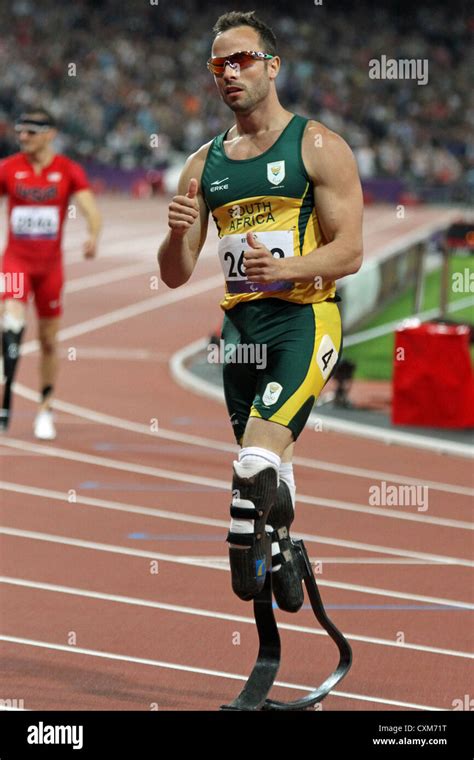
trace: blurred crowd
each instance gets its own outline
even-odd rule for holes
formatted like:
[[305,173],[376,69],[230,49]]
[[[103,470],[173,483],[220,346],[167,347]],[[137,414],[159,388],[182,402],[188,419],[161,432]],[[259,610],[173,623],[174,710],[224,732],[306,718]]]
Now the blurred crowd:
[[[26,104],[40,104],[52,111],[62,128],[59,149],[79,160],[90,160],[124,168],[161,168],[170,165],[179,154],[191,152],[233,123],[233,115],[218,98],[214,82],[205,65],[210,53],[213,25],[220,14],[236,7],[231,3],[190,0],[79,0],[65,5],[58,0],[0,0],[0,157],[16,150],[10,123]],[[290,110],[317,119],[344,136],[355,152],[362,178],[386,177],[437,185],[463,182],[474,186],[474,100],[469,74],[473,71],[470,40],[474,27],[474,17],[451,3],[418,3],[397,12],[397,4],[335,3],[294,3],[283,1],[269,5],[239,3],[238,10],[254,9],[275,31],[283,64],[277,82],[281,103]],[[412,79],[370,79],[369,62],[382,56],[398,59],[428,59],[429,80],[425,86]]]

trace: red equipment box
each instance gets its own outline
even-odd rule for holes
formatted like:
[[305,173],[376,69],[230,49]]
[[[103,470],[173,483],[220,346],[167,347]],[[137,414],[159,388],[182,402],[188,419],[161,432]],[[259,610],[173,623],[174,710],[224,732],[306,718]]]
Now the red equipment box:
[[465,325],[449,325],[428,322],[402,325],[395,334],[392,417],[393,424],[415,425],[444,428],[461,428],[474,427],[474,379],[469,350],[470,328]]

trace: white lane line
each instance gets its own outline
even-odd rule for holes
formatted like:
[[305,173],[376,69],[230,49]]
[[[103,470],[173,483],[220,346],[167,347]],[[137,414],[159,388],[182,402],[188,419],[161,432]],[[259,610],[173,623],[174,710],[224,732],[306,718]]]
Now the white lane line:
[[212,487],[226,492],[230,492],[229,482],[222,480],[171,470],[133,463],[101,456],[93,455],[48,445],[37,444],[19,439],[15,439],[8,437],[2,437],[0,442],[3,446],[28,450],[36,454],[78,462],[154,477]]
[[[400,318],[379,326],[362,330],[351,334],[344,339],[344,348],[365,342],[390,333],[394,333],[404,320]],[[439,317],[441,312],[440,308],[436,307],[431,309],[410,314],[404,319],[416,319],[423,323]],[[460,311],[466,309],[474,305],[474,298],[470,295],[469,297],[457,300],[448,304],[447,309],[448,313]]]
[[[94,591],[65,586],[10,577],[0,577],[0,583],[22,587],[76,596],[156,609],[195,616],[242,623],[254,626],[255,620],[249,617],[198,608],[160,602],[152,600]],[[350,633],[343,633],[349,640],[365,643],[402,649],[408,649],[433,654],[437,654],[470,659],[474,659],[473,653],[406,642],[402,644],[396,641]],[[314,628],[292,624],[280,623],[278,628],[298,633],[322,636],[327,636],[326,632],[320,628]]]
[[[372,557],[368,558],[362,557],[326,557],[318,555],[317,559],[311,558],[312,562],[322,566],[327,563],[335,565],[343,564],[358,565],[368,565],[372,564],[379,565],[419,566],[440,567],[457,567],[449,563],[442,563],[426,560]],[[228,559],[219,555],[186,555],[187,558],[199,564],[201,560],[214,563],[215,565],[228,566]],[[185,556],[180,554],[181,557]]]
[[421,241],[425,238],[443,230],[451,223],[458,219],[460,214],[458,209],[445,210],[445,213],[440,212],[436,219],[431,219],[424,224],[418,225],[415,229],[395,237],[391,241],[382,247],[378,246],[375,260],[378,264],[401,250]]
[[[62,329],[58,332],[58,341],[61,342],[120,322],[172,304],[222,286],[222,275],[218,275],[197,281],[190,285],[186,285],[179,289],[179,293],[175,290],[122,307],[93,318]],[[21,355],[31,354],[39,348],[38,340],[33,340],[24,344],[21,349]]]
[[387,472],[372,470],[363,468],[353,467],[341,464],[327,462],[322,460],[313,460],[302,457],[293,457],[294,463],[311,469],[322,470],[338,474],[342,474],[372,480],[382,480],[399,483],[406,485],[415,485],[426,486],[428,489],[471,497],[474,496],[474,488],[436,481],[424,480]]
[[[191,523],[196,525],[209,526],[228,529],[228,521],[188,514],[182,512],[158,509],[121,502],[84,496],[74,493],[74,503],[99,508],[135,514],[140,514],[180,522]],[[13,483],[5,481],[0,481],[0,489],[59,501],[70,509],[69,493]]]
[[[74,503],[86,506],[132,514],[139,514],[172,521],[189,523],[201,526],[209,526],[228,530],[228,521],[198,516],[177,511],[172,511],[136,505],[110,500],[99,499],[94,497],[81,496],[76,493],[74,497]],[[372,564],[403,565],[458,566],[456,562],[406,558],[356,557],[351,558],[343,557],[318,557],[317,561],[322,563],[343,564]],[[59,501],[69,509],[69,493],[4,481],[0,481],[0,490],[30,495],[36,497]],[[212,561],[222,565],[228,563],[228,559],[218,556],[216,557],[205,557],[207,561]],[[197,564],[203,559],[202,555],[191,557]],[[27,452],[18,455],[28,456]],[[312,538],[317,542],[316,536]],[[18,510],[18,504],[14,508]],[[306,541],[311,540],[307,536]]]
[[[216,528],[228,529],[229,525],[228,520],[218,520],[213,517],[205,517],[201,515],[192,515],[176,510],[159,509],[155,507],[146,507],[108,499],[99,499],[93,496],[81,496],[74,493],[74,504],[102,509],[108,509],[118,512],[124,512],[130,514],[146,515],[150,517],[202,526],[206,525]],[[330,562],[336,564],[352,563],[369,564],[388,564],[427,565],[458,566],[458,560],[445,559],[446,561],[427,559],[367,557],[356,557],[352,558],[342,557],[324,558],[318,556],[318,562]],[[23,494],[58,501],[69,509],[69,494],[62,491],[54,491],[49,488],[38,488],[34,486],[26,486],[21,483],[12,483],[0,479],[0,490]],[[306,534],[306,541],[318,544],[318,537]],[[214,559],[220,563],[228,561],[220,556]],[[197,556],[196,561],[202,558]],[[365,546],[364,550],[369,551]],[[15,504],[15,509],[19,508]],[[299,534],[295,533],[295,537]]]
[[[472,458],[474,454],[474,447],[470,445],[449,440],[434,438],[427,435],[419,435],[390,428],[380,428],[374,425],[360,423],[334,417],[327,414],[322,417],[312,410],[305,427],[314,431],[316,424],[321,425],[325,431],[358,436],[367,438],[387,444],[395,444],[447,454]],[[188,368],[189,361],[196,353],[205,349],[208,342],[205,337],[185,346],[174,354],[170,360],[170,372],[176,383],[186,390],[225,405],[224,393],[222,388],[207,380],[198,376]]]
[[[123,361],[141,361],[154,362],[155,366],[159,362],[166,362],[170,355],[166,352],[154,352],[149,350],[136,348],[119,348],[112,346],[86,346],[82,345],[76,348],[76,353],[77,359],[96,359],[100,361],[104,360]],[[58,351],[60,358],[67,358],[69,349],[65,347]]]
[[[97,508],[134,514],[140,514],[173,521],[189,523],[201,526],[210,526],[228,530],[228,521],[193,515],[181,512],[152,508],[110,500],[100,499],[93,497],[82,496],[75,493],[74,498],[74,503]],[[332,558],[326,558],[318,557],[318,562],[344,563],[379,564],[394,564],[459,566],[458,560],[449,561],[445,560],[402,558],[342,558],[338,557]],[[0,490],[4,490],[19,493],[60,501],[63,505],[69,507],[69,493],[8,482],[0,480]],[[306,541],[318,542],[318,537],[306,534]],[[215,560],[221,563],[228,561],[218,556]],[[194,561],[199,562],[200,557],[196,556]]]
[[[4,535],[19,538],[39,541],[95,551],[160,560],[171,563],[211,569],[229,571],[228,566],[220,566],[204,561],[198,563],[192,558],[156,552],[134,549],[126,547],[79,539],[70,537],[0,526],[0,535]],[[451,606],[463,609],[474,609],[474,604],[463,601],[402,592],[376,587],[324,580],[320,579],[318,585],[369,594]]]
[[[75,646],[74,647],[19,637],[0,635],[0,640],[10,643],[47,649],[131,663],[139,664],[226,679],[242,681],[247,681],[248,676],[203,668],[155,660],[147,658],[142,658],[83,648]],[[441,708],[413,703],[355,694],[346,692],[335,691],[331,691],[331,696],[338,696],[344,698],[397,706],[419,710],[442,711],[446,708]],[[315,687],[279,681],[275,681],[274,686],[279,687],[310,692]]]
[[474,530],[474,523],[472,522],[455,519],[429,515],[424,513],[420,514],[416,512],[404,512],[402,507],[393,508],[374,507],[321,497],[314,497],[303,494],[298,494],[297,498],[300,503],[334,509],[338,509],[353,512],[386,518],[402,520],[419,523],[425,525],[435,525],[457,529],[466,530]]
[[392,428],[383,428],[373,425],[345,420],[327,414],[324,418],[312,412],[306,425],[311,431],[317,425],[323,424],[324,429],[331,432],[371,439],[373,441],[379,441],[387,445],[394,444],[440,454],[472,459],[474,455],[474,447],[470,444],[466,444],[442,438],[435,438],[428,435],[416,434],[405,431],[399,431]]
[[[146,260],[154,263],[156,260],[157,240],[156,233],[154,236],[146,234],[138,235],[133,234],[133,238],[127,237],[126,228],[123,228],[122,235],[119,231],[112,237],[107,236],[101,239],[99,243],[99,256],[101,261],[108,261],[116,259],[120,261],[125,260],[129,262],[132,258],[137,262]],[[84,237],[79,234],[72,239],[67,239],[67,232],[64,247],[66,252],[65,263],[66,267],[77,264],[84,263],[84,257],[81,250],[82,244],[87,234],[84,230]],[[151,252],[147,254],[147,249]]]
[[[142,465],[119,460],[76,452],[66,449],[23,441],[6,436],[0,440],[0,446],[17,448],[46,456],[56,457],[112,468],[144,475],[207,486],[229,492],[229,481],[199,476],[193,474]],[[299,502],[315,506],[372,515],[378,517],[410,521],[425,524],[431,524],[463,530],[474,530],[474,523],[441,517],[429,516],[381,507],[373,507],[330,499],[298,494]]]
[[[98,508],[135,514],[141,514],[163,519],[194,524],[202,526],[206,525],[228,530],[228,521],[180,512],[148,507],[93,497],[82,496],[75,493],[74,497],[75,503]],[[433,555],[422,556],[418,553],[412,553],[397,549],[364,544],[310,534],[301,534],[294,532],[295,538],[303,538],[308,542],[343,546],[347,548],[358,548],[364,551],[371,551],[388,554],[396,554],[403,558],[396,561],[392,558],[380,561],[393,562],[407,562],[461,566],[473,566],[474,564],[463,559]],[[0,480],[0,489],[59,501],[64,505],[70,505],[69,493],[8,482]],[[360,558],[361,563],[366,560]],[[19,509],[16,504],[15,509]]]
[[153,267],[152,262],[137,262],[132,265],[128,265],[119,267],[112,267],[111,269],[75,278],[65,283],[65,291],[67,294],[80,292],[84,290],[89,290],[92,288],[110,284],[126,279],[128,280],[134,277],[150,273],[158,274]]
[[[212,449],[219,452],[228,452],[235,455],[238,450],[237,444],[232,444],[201,436],[159,428],[155,431],[150,430],[149,425],[139,423],[96,411],[85,407],[55,399],[52,406],[59,411],[84,418],[97,423],[153,437]],[[293,460],[295,464],[304,467],[373,480],[384,480],[409,485],[419,485],[426,486],[431,490],[435,490],[467,496],[474,496],[474,488],[451,483],[419,479],[392,473],[349,466],[341,464],[295,456]],[[13,388],[18,395],[36,403],[38,399],[38,393],[21,384],[16,383]]]
[[[150,426],[92,410],[82,406],[58,400],[53,400],[53,407],[59,411],[84,418],[94,422],[153,437],[212,449],[219,452],[228,452],[235,455],[238,450],[237,445],[219,441],[200,436],[160,428],[155,431],[150,430]],[[467,496],[474,496],[474,488],[455,484],[414,478],[397,474],[373,470],[295,456],[293,460],[295,464],[312,469],[321,470],[373,480],[383,480],[400,483],[406,485],[421,485],[426,486],[431,490],[435,490]],[[38,393],[16,382],[14,389],[21,396],[36,403],[38,399]]]

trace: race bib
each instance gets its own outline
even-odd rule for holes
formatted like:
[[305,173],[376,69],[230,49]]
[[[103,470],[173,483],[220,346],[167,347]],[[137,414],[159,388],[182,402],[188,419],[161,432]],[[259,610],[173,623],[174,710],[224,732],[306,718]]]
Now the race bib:
[[55,206],[18,206],[12,209],[11,216],[11,228],[14,236],[18,238],[37,239],[53,239],[57,238],[59,229],[59,207]]
[[[249,282],[244,269],[244,252],[250,248],[245,234],[234,234],[225,236],[219,240],[218,253],[225,278],[228,292],[233,294],[285,290],[293,288],[293,282],[279,281],[268,284]],[[286,258],[294,255],[293,230],[282,230],[278,231],[256,232],[258,241],[267,247],[276,258]]]

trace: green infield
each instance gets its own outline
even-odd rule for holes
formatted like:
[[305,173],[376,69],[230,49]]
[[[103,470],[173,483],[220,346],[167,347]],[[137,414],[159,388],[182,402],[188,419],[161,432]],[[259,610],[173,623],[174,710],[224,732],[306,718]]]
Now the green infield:
[[[362,379],[390,380],[392,376],[392,363],[394,339],[393,332],[353,346],[344,347],[344,357],[355,362],[357,366],[355,377]],[[474,262],[470,256],[452,256],[450,260],[449,285],[449,304],[474,295]],[[383,325],[412,315],[414,295],[414,288],[410,287],[388,306],[362,326],[363,330]],[[425,276],[424,298],[422,309],[427,310],[439,307],[441,271],[439,268]],[[474,322],[474,308],[470,307],[448,313],[448,318],[458,321]]]

